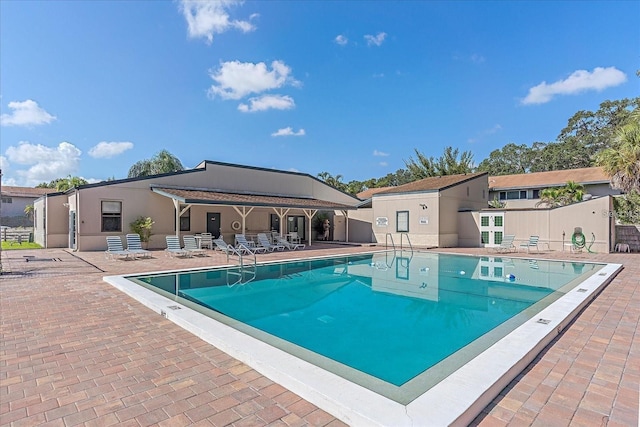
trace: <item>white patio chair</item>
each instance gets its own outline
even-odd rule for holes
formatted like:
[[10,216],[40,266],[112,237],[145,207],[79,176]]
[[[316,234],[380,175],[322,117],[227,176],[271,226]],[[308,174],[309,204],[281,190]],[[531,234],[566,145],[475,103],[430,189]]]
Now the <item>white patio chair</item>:
[[192,254],[183,248],[181,248],[180,244],[179,237],[174,235],[166,236],[167,249],[165,249],[166,255],[171,256],[189,256]]
[[238,246],[242,248],[246,248],[252,252],[255,253],[263,253],[267,251],[266,247],[256,246],[254,242],[248,242],[244,234],[237,234],[235,235],[236,241]]
[[297,243],[292,243],[284,239],[280,238],[278,238],[278,243],[282,245],[287,249],[292,250],[300,249],[304,249],[306,245],[305,244]]
[[126,260],[132,253],[124,249],[122,241],[119,236],[106,236],[107,244],[108,248],[105,252],[105,257],[113,259],[119,257],[124,257]]
[[259,245],[263,247],[272,252],[275,250],[282,251],[286,248],[283,245],[279,244],[272,244],[269,240],[268,236],[264,233],[258,233],[257,236]]
[[133,254],[134,258],[138,256],[145,257],[151,257],[151,252],[142,248],[142,244],[141,242],[140,235],[136,233],[126,234],[127,248],[128,251]]
[[201,255],[205,256],[206,254],[205,250],[199,247],[196,241],[195,236],[191,235],[184,235],[183,238],[184,245],[184,249],[192,255]]

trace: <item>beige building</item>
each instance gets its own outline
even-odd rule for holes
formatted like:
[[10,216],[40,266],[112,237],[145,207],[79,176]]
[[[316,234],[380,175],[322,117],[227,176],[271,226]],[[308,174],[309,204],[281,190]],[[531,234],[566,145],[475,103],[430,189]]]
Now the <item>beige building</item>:
[[[610,252],[615,244],[612,197],[594,195],[602,184],[590,179],[579,181],[592,183],[588,189],[594,197],[582,202],[555,209],[512,206],[511,199],[505,209],[488,209],[491,178],[485,173],[432,177],[395,187],[372,189],[361,195],[365,201],[344,193],[307,174],[205,161],[193,169],[155,176],[87,184],[63,193],[48,194],[35,201],[35,241],[45,247],[68,247],[83,251],[106,249],[106,236],[117,235],[122,236],[130,232],[130,223],[140,216],[149,216],[155,221],[149,248],[165,248],[165,236],[209,232],[216,236],[222,235],[228,243],[234,243],[235,234],[242,233],[250,236],[260,232],[295,233],[309,245],[317,238],[314,221],[318,213],[328,214],[331,222],[330,240],[385,245],[431,247],[497,247],[505,235],[514,234],[518,246],[533,236],[539,236],[542,249],[571,250],[571,241],[577,227],[581,229],[593,252]],[[543,176],[553,176],[560,185],[576,176],[574,171],[557,171]],[[495,189],[522,188],[532,174],[509,177],[512,186]],[[535,204],[535,200],[518,200]],[[537,185],[544,182],[536,177]]]
[[130,232],[130,223],[140,216],[151,217],[154,222],[149,248],[165,248],[165,236],[210,232],[216,236],[222,235],[228,243],[233,243],[235,233],[251,234],[274,231],[283,234],[294,232],[309,245],[315,236],[312,229],[313,218],[320,211],[333,211],[348,212],[355,209],[360,200],[338,190],[307,174],[208,161],[204,161],[193,169],[154,176],[110,181],[84,185],[65,192],[45,195],[35,202],[35,241],[45,247],[68,247],[83,251],[106,249],[106,236],[115,235],[122,236]]
[[427,247],[454,247],[466,243],[460,241],[458,218],[457,213],[463,211],[476,211],[487,207],[488,199],[488,186],[487,173],[466,174],[432,177],[395,187],[380,189],[371,192],[370,199],[363,201],[357,212],[349,213],[349,230],[359,230],[360,235],[350,234],[350,241],[359,241],[367,239],[365,223],[371,224],[369,231],[371,241],[383,244],[393,242],[399,247],[402,238],[403,246],[407,244],[407,237],[412,245]]
[[584,168],[511,175],[493,176],[489,177],[489,200],[497,199],[502,202],[506,203],[506,208],[534,208],[540,200],[540,192],[547,188],[556,188],[565,186],[568,181],[572,181],[584,186],[585,198],[597,197],[622,194],[618,191],[611,188],[609,178],[599,166],[598,167]]

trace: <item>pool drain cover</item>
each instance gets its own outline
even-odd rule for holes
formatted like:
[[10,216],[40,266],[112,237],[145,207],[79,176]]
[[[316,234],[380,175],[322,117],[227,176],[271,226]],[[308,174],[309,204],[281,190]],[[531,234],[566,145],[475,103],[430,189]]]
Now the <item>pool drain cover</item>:
[[537,323],[544,324],[545,324],[545,325],[550,323],[550,320],[548,319],[543,319],[541,318],[537,320]]

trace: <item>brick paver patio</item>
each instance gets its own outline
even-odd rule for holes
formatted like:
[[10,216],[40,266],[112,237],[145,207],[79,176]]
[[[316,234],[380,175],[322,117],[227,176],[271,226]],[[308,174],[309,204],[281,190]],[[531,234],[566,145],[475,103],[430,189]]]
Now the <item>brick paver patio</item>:
[[[344,423],[181,328],[104,282],[101,277],[108,275],[224,264],[227,258],[216,252],[205,258],[171,259],[158,250],[150,260],[124,261],[106,260],[101,252],[73,253],[60,249],[30,251],[2,251],[2,266],[9,274],[0,276],[0,425],[105,426],[111,425],[142,426],[152,425],[167,426],[195,425],[208,426],[340,426]],[[538,356],[534,362],[496,398],[472,424],[480,426],[633,426],[638,425],[640,347],[637,329],[640,317],[640,254],[573,254],[552,252],[539,255],[543,258],[571,259],[623,263],[626,268],[609,284],[563,333]],[[370,248],[314,244],[311,250],[261,255],[260,260],[288,257],[365,251]],[[459,249],[455,252],[486,254],[484,249]]]

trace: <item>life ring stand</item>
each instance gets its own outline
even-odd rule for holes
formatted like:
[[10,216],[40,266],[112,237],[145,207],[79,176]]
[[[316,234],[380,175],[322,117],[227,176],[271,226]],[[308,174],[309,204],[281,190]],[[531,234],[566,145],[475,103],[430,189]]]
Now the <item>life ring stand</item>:
[[238,221],[236,220],[231,223],[231,228],[235,231],[239,231],[241,228],[241,223]]

